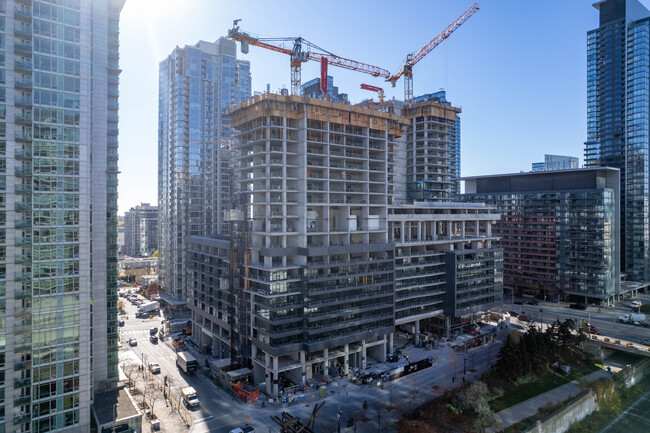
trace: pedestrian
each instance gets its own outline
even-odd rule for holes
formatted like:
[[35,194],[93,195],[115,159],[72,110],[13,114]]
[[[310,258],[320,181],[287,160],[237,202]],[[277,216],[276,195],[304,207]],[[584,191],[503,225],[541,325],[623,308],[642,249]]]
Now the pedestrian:
[[452,383],[455,383],[455,376],[453,376],[452,379]]

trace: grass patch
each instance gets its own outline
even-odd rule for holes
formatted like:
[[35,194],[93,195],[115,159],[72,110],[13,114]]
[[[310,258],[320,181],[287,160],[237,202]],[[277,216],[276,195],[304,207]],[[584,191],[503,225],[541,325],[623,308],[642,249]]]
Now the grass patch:
[[503,396],[490,401],[490,407],[496,412],[503,410],[543,393],[553,389],[571,381],[568,378],[560,375],[549,374],[541,377],[535,377],[532,381],[518,385],[509,391],[505,391]]
[[490,401],[490,407],[496,412],[506,409],[519,403],[575,380],[579,379],[599,369],[600,368],[593,359],[589,358],[577,363],[572,367],[569,376],[564,376],[550,372],[537,375],[529,375],[527,379],[517,384],[510,382],[507,384],[499,384],[504,390],[504,395],[494,400]]

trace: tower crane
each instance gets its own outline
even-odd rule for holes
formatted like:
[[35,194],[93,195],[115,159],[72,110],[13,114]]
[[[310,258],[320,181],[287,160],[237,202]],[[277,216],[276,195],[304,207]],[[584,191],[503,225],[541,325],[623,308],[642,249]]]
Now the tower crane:
[[[328,64],[350,70],[366,73],[375,77],[390,78],[391,74],[388,70],[335,55],[300,37],[270,38],[260,38],[240,30],[238,24],[241,19],[233,20],[233,28],[229,30],[227,38],[241,42],[241,52],[248,53],[249,45],[253,45],[274,51],[286,54],[290,56],[291,73],[291,84],[292,94],[296,95],[300,95],[301,91],[301,64],[310,60],[320,62],[323,68]],[[293,49],[288,49],[275,44],[278,42],[293,42]]]
[[475,13],[480,9],[477,1],[460,16],[450,24],[439,34],[427,44],[418,51],[407,55],[405,64],[399,72],[387,78],[386,81],[389,81],[394,88],[397,80],[403,75],[404,77],[404,99],[406,103],[413,99],[413,79],[412,68],[429,53],[447,38],[464,23]]

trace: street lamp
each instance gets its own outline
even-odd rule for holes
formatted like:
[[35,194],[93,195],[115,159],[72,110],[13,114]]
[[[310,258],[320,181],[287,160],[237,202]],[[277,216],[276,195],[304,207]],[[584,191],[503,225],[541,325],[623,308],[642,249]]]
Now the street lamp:
[[340,395],[341,387],[341,386],[339,381],[335,379],[334,381],[337,383],[338,389],[338,408],[337,412],[338,428],[338,433],[342,432],[341,431],[341,414],[342,416],[340,402],[341,394]]
[[543,332],[543,324],[544,326],[543,317],[543,308],[541,308],[539,309],[540,313],[540,327]]
[[115,427],[117,412],[117,407],[119,407],[119,403],[115,403],[114,405],[113,403],[113,417],[112,428],[112,432],[115,433]]

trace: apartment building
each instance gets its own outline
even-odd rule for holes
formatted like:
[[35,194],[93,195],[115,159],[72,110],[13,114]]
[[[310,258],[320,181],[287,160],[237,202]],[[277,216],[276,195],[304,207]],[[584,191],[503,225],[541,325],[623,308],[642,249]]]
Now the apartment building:
[[133,257],[150,257],[158,248],[158,206],[152,206],[148,203],[143,203],[125,212],[124,219],[124,246],[122,254]]
[[90,431],[91,409],[96,393],[116,385],[118,378],[117,289],[117,182],[119,47],[119,19],[124,0],[87,1],[73,0],[62,2],[18,1],[0,2],[0,43],[2,47],[0,121],[0,393],[0,432]]
[[158,189],[160,282],[162,289],[173,299],[183,304],[186,299],[186,286],[183,256],[185,236],[215,236],[228,231],[228,224],[224,219],[225,211],[230,209],[232,196],[232,163],[230,153],[231,132],[229,119],[224,110],[232,104],[247,100],[251,94],[250,63],[236,58],[236,46],[234,41],[220,38],[213,42],[200,41],[192,46],[178,47],[160,64],[159,85]]
[[544,162],[538,162],[532,163],[532,171],[540,171],[563,170],[575,169],[579,168],[579,160],[577,157],[556,155],[545,154]]

